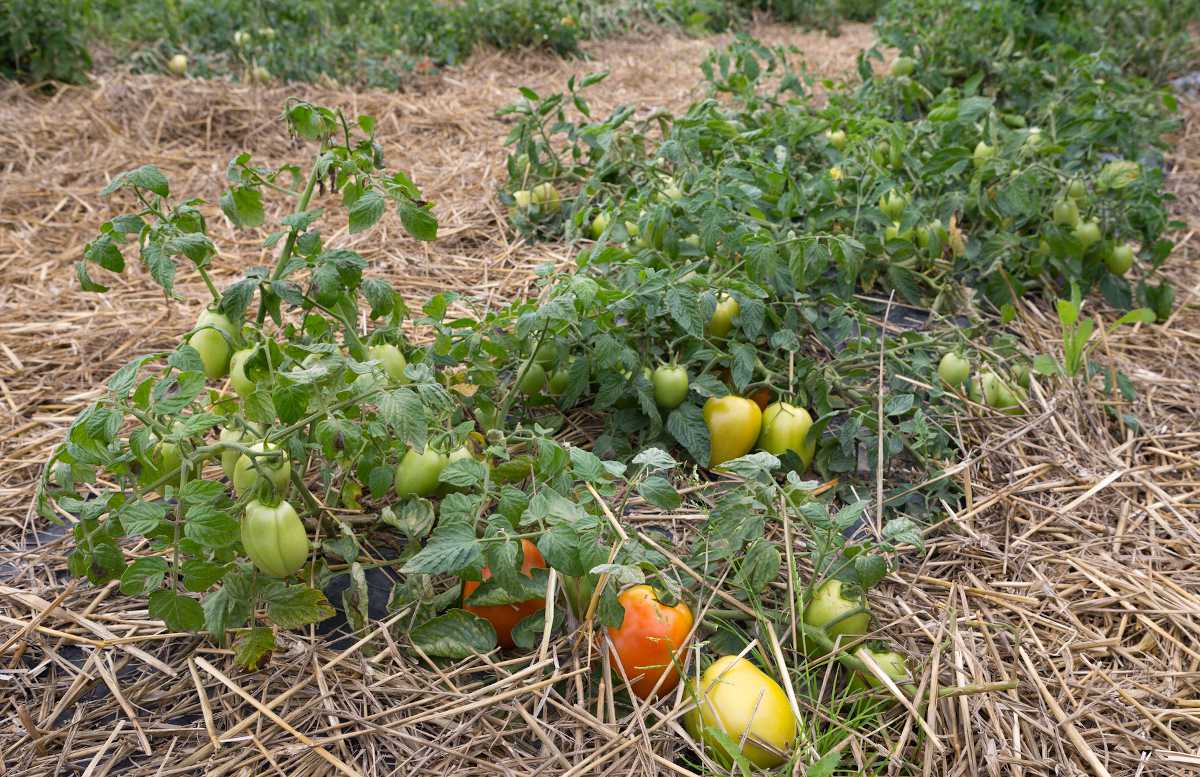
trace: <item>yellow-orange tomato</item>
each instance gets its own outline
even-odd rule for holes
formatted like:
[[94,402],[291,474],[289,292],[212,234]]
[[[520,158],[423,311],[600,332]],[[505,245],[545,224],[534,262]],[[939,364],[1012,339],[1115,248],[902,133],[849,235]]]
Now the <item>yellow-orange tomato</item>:
[[762,426],[762,412],[757,404],[749,399],[732,395],[723,397],[709,397],[703,408],[703,416],[710,434],[710,451],[709,466],[715,467],[726,461],[740,457],[750,452],[759,437]]
[[[615,650],[625,677],[629,678],[632,691],[640,698],[647,699],[658,685],[658,693],[664,694],[675,687],[679,678],[676,661],[683,662],[683,655],[694,621],[692,612],[686,603],[681,601],[672,607],[663,606],[649,585],[635,585],[622,592],[617,599],[626,611],[620,628],[607,630],[609,637]],[[659,677],[666,675],[659,684]]]
[[[505,648],[514,647],[512,632],[519,621],[545,608],[545,598],[530,599],[516,604],[481,606],[473,606],[466,603],[473,592],[480,587],[480,581],[463,581],[462,593],[464,602],[463,609],[489,621],[496,632],[499,644]],[[535,568],[546,568],[546,562],[534,543],[524,538],[522,542],[523,557],[522,572],[526,577],[531,577],[531,570]],[[482,577],[485,581],[491,577],[490,569],[486,567],[482,571]]]

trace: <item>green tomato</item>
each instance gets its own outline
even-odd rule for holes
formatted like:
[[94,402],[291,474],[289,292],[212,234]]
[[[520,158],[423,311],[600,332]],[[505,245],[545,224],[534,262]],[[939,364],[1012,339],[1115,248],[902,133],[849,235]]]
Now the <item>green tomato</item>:
[[842,130],[827,130],[825,135],[830,144],[836,149],[840,151],[844,149],[847,143],[847,134]]
[[865,598],[861,593],[855,598],[846,598],[842,580],[830,579],[818,586],[805,610],[803,617],[804,623],[812,627],[823,629],[829,638],[835,642],[841,636],[843,642],[866,634],[870,624],[871,616]]
[[518,387],[521,392],[527,396],[533,396],[539,393],[545,385],[547,380],[545,369],[535,361],[535,362],[529,365],[519,381]]
[[550,376],[548,382],[548,390],[551,395],[556,396],[561,395],[568,387],[570,380],[570,372],[569,367],[564,367],[554,371]]
[[559,349],[557,343],[552,341],[548,341],[539,346],[534,357],[535,363],[543,367],[544,370],[548,370],[555,366],[559,359]]
[[1081,179],[1073,179],[1068,186],[1068,196],[1075,201],[1083,200],[1087,195],[1087,188]]
[[1105,257],[1105,262],[1106,266],[1111,273],[1115,275],[1121,276],[1128,272],[1134,262],[1134,252],[1132,247],[1127,244],[1123,244],[1114,247]]
[[675,409],[686,399],[689,383],[686,367],[675,365],[660,365],[655,369],[650,377],[656,402],[659,406],[665,409]]
[[898,222],[902,215],[908,204],[907,199],[893,189],[879,199],[879,207],[882,212],[894,222]]
[[188,343],[199,353],[206,377],[212,380],[217,380],[224,377],[228,370],[231,351],[229,341],[234,337],[234,328],[232,323],[224,314],[211,310],[205,310],[198,318],[195,326],[196,332],[189,337]]
[[940,360],[937,373],[943,382],[952,387],[959,388],[966,382],[970,372],[970,364],[966,359],[954,352],[947,352]]
[[256,382],[247,375],[245,369],[245,364],[255,353],[257,349],[249,348],[234,352],[230,360],[230,383],[235,392],[242,398],[250,396],[255,390]]
[[[235,492],[239,496],[249,493],[258,486],[261,473],[265,473],[274,487],[277,494],[285,493],[290,479],[291,471],[290,461],[286,453],[282,453],[279,457],[271,459],[261,456],[252,458],[246,454],[240,455],[235,463],[232,480]],[[260,441],[248,447],[253,451],[259,453],[280,450],[277,445]]]
[[[899,686],[911,685],[911,677],[905,657],[898,652],[878,650],[867,648],[868,653],[883,672]],[[850,682],[850,689],[856,691],[881,687],[882,683],[873,673],[869,674],[856,672]]]
[[893,77],[904,77],[911,76],[915,71],[917,63],[913,57],[901,56],[896,59],[891,66],[890,73]]
[[396,345],[388,343],[372,345],[368,350],[368,358],[373,361],[379,361],[383,370],[391,381],[397,384],[406,384],[410,382],[405,372],[407,362],[403,354]]
[[284,578],[296,573],[304,564],[308,557],[310,548],[306,530],[295,509],[286,500],[271,506],[254,499],[247,504],[241,523],[241,541],[246,554],[260,572],[273,577]]
[[762,426],[757,447],[778,457],[788,450],[793,451],[800,458],[804,471],[810,466],[815,454],[816,439],[809,440],[808,435],[813,423],[811,416],[806,409],[782,402],[776,402],[767,406],[762,414]]
[[977,404],[983,404],[983,395],[979,378],[976,377],[969,380],[967,388],[967,395],[969,400]]
[[988,371],[982,374],[979,379],[984,401],[990,407],[1011,414],[1018,414],[1022,412],[1017,394],[1009,385],[993,372]]
[[533,204],[541,206],[547,213],[556,213],[560,208],[561,198],[557,189],[550,182],[545,182],[534,187],[531,192],[531,199]]
[[[219,443],[237,443],[247,445],[252,444],[257,437],[250,430],[226,427],[222,429],[219,435]],[[220,457],[222,469],[226,476],[232,480],[237,462],[243,454],[239,450],[232,448],[226,448],[221,451]]]
[[722,294],[718,299],[718,303],[710,320],[704,330],[709,337],[722,338],[728,335],[733,326],[733,321],[740,311],[740,307],[736,299],[727,294]]
[[996,148],[989,145],[981,140],[975,148],[973,154],[973,163],[976,168],[981,168],[996,156]]
[[1102,239],[1102,233],[1100,227],[1097,222],[1093,221],[1081,223],[1075,227],[1073,234],[1086,250],[1098,242]]
[[1074,200],[1070,199],[1063,199],[1055,203],[1052,213],[1053,222],[1057,225],[1071,227],[1073,228],[1079,224],[1080,218],[1078,206]]
[[397,467],[394,486],[397,497],[422,497],[430,495],[437,489],[439,476],[450,460],[447,455],[426,446],[424,452],[419,453],[411,449],[407,451]]
[[533,201],[532,194],[529,190],[518,190],[513,192],[513,196],[517,210],[527,210],[531,205]]
[[590,229],[593,239],[598,239],[609,226],[611,218],[607,212],[601,212],[596,215],[591,222]]

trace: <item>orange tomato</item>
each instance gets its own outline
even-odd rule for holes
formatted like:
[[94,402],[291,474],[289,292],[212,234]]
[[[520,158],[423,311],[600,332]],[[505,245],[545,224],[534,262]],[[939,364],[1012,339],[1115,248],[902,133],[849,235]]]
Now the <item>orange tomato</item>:
[[[642,584],[630,587],[619,595],[618,600],[625,610],[624,620],[618,629],[608,629],[608,634],[624,672],[635,695],[643,699],[648,698],[658,683],[658,692],[664,694],[676,687],[679,677],[675,661],[681,662],[694,621],[692,612],[686,603],[681,601],[673,607],[667,607],[660,603],[651,586]],[[659,677],[666,674],[660,685]]]
[[[483,606],[473,606],[466,603],[472,593],[480,586],[481,582],[468,580],[463,582],[463,609],[489,621],[496,632],[499,644],[505,648],[513,648],[515,644],[512,639],[512,631],[521,620],[545,608],[545,598],[530,599],[516,604]],[[523,556],[522,573],[531,578],[531,570],[535,568],[546,568],[546,562],[534,543],[526,539],[522,539]],[[482,577],[485,581],[491,577],[490,569],[486,567],[482,571]]]
[[747,397],[751,399],[759,406],[760,410],[764,410],[772,403],[774,396],[770,388],[765,385],[751,391]]

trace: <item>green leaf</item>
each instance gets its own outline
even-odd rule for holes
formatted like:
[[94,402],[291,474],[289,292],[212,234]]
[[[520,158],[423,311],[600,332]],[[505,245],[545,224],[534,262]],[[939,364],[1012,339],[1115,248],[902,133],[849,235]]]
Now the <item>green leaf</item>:
[[462,609],[453,609],[412,629],[409,636],[413,644],[430,656],[453,659],[462,659],[489,652],[497,646],[496,632],[489,622]]
[[[528,651],[533,649],[541,640],[545,626],[546,609],[541,609],[520,620],[513,629],[511,635],[514,643],[517,647]],[[563,607],[557,607],[554,612],[554,616],[551,628],[552,634],[560,630],[565,619]]]
[[436,240],[438,224],[436,218],[425,208],[417,206],[406,200],[399,200],[397,207],[403,226],[410,235],[420,240],[427,241]]
[[460,523],[440,524],[424,548],[405,563],[401,570],[404,574],[421,573],[433,574],[448,573],[455,573],[468,568],[479,568],[482,564],[482,553],[476,536],[474,527]]
[[149,614],[151,618],[161,620],[173,631],[182,631],[195,632],[205,627],[205,615],[200,603],[190,597],[161,589],[149,595]]
[[262,225],[265,220],[265,211],[263,206],[261,192],[254,187],[239,186],[224,192],[219,201],[219,205],[224,213],[234,225],[240,228],[252,228]]
[[151,191],[161,197],[165,198],[169,196],[169,185],[166,177],[157,167],[151,164],[147,164],[126,174],[128,184]]
[[776,545],[765,538],[752,543],[738,570],[736,580],[751,595],[760,595],[771,582],[779,576],[781,557]]
[[374,226],[381,218],[386,207],[386,200],[379,192],[372,190],[366,190],[348,209],[350,234],[356,234],[367,230]]
[[428,440],[428,424],[425,407],[416,393],[408,389],[400,389],[382,394],[379,405],[379,417],[383,422],[396,431],[398,437],[405,443],[418,451],[423,451]]
[[823,757],[809,765],[805,771],[806,777],[834,777],[842,758],[842,751],[835,750],[825,754]]
[[660,476],[652,476],[638,484],[637,491],[648,503],[665,510],[676,510],[682,503],[682,498],[670,482]]
[[127,567],[121,578],[120,589],[122,593],[128,596],[146,595],[160,588],[168,569],[166,561],[159,557],[147,557],[138,559]]
[[710,444],[709,432],[700,407],[690,402],[686,402],[671,412],[667,420],[667,429],[677,442],[684,447],[699,466],[707,467],[709,462]]
[[1114,328],[1125,324],[1136,323],[1154,323],[1157,318],[1156,312],[1149,308],[1138,308],[1128,312],[1116,320],[1112,325]]
[[272,622],[286,629],[293,629],[318,622],[335,615],[335,611],[322,592],[304,585],[290,585],[282,588],[280,592],[273,592],[268,598],[267,614]]
[[1032,362],[1032,366],[1037,373],[1046,376],[1053,376],[1059,374],[1059,366],[1056,360],[1051,356],[1044,354],[1040,354],[1035,356]]
[[398,529],[410,539],[422,539],[428,535],[432,528],[435,521],[435,513],[432,503],[425,499],[409,499],[399,504],[398,511],[389,506],[382,509],[380,516],[381,522]]
[[452,462],[445,467],[439,475],[439,482],[461,488],[470,488],[482,484],[486,474],[485,466],[479,461],[472,458],[468,458]]
[[184,526],[185,536],[205,547],[217,549],[230,547],[240,540],[239,524],[231,515],[206,504],[198,504],[188,509]]
[[266,627],[255,627],[242,633],[234,643],[234,660],[236,665],[252,671],[256,670],[261,659],[272,652],[276,646],[274,630]]
[[125,503],[119,510],[117,514],[126,534],[130,536],[144,536],[149,535],[155,531],[166,517],[168,508],[160,502],[147,502],[142,499]]
[[200,593],[208,590],[225,575],[229,568],[227,564],[219,564],[199,559],[187,559],[182,563],[183,583],[186,590]]

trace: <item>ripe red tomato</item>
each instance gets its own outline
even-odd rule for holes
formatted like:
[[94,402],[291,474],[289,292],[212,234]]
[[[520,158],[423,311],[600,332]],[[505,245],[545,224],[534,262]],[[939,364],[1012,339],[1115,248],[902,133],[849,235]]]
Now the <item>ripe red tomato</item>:
[[[505,648],[513,648],[515,644],[512,639],[512,631],[521,620],[545,608],[545,598],[530,599],[517,604],[482,606],[473,606],[466,603],[473,592],[482,584],[478,581],[467,580],[462,583],[463,609],[489,621],[496,632],[499,644]],[[533,542],[523,538],[522,543],[523,560],[522,573],[531,578],[531,569],[547,567],[545,560]],[[483,581],[491,578],[490,568],[485,567],[482,571]]]
[[[626,677],[630,679],[630,687],[639,698],[647,699],[658,683],[658,693],[665,694],[674,688],[679,678],[676,662],[682,663],[687,643],[694,622],[693,613],[683,600],[669,608],[658,601],[653,589],[648,585],[635,585],[622,592],[617,599],[626,611],[620,628],[608,630],[608,634]],[[665,673],[666,677],[659,684],[659,678]]]

